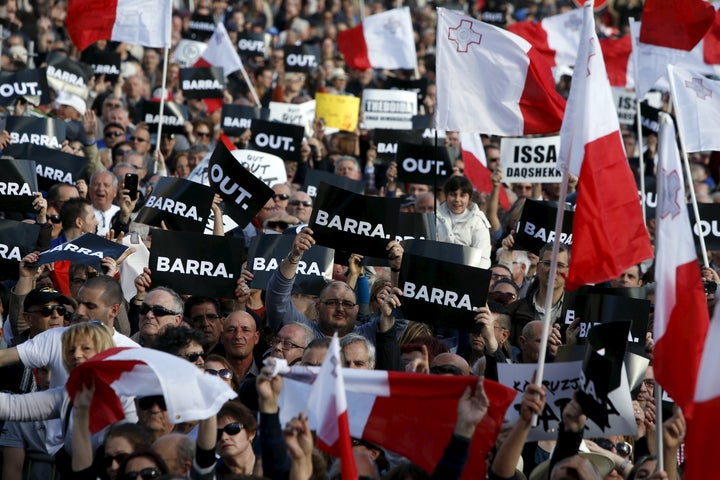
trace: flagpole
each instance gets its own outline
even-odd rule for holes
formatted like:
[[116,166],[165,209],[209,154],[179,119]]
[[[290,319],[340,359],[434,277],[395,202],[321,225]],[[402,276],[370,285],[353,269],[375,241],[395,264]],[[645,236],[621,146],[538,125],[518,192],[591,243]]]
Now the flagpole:
[[639,156],[639,175],[642,204],[642,215],[644,223],[647,224],[646,211],[645,205],[646,201],[645,169],[645,165],[643,152],[642,133],[642,123],[640,101],[636,95],[636,109],[637,137]]
[[[161,95],[159,111],[159,119],[156,143],[156,150],[160,155],[160,148],[161,144],[163,120],[166,94],[167,71],[168,67],[169,48],[164,48],[164,54],[161,87]],[[157,165],[154,161],[153,166],[153,173],[156,173],[157,169]]]
[[662,411],[662,388],[657,382],[654,389],[655,404],[656,408],[655,423],[656,428],[655,432],[657,449],[657,471],[664,471],[664,464],[663,451],[664,451],[662,422],[663,422]]
[[[695,191],[689,164],[688,152],[687,152],[683,133],[684,129],[681,123],[681,115],[676,115],[675,119],[678,125],[678,131],[686,177],[688,181],[695,221],[699,228],[700,222],[700,218]],[[674,80],[672,65],[667,65],[667,69],[672,99],[675,110],[678,110],[676,91],[676,86]],[[704,238],[700,231],[698,235],[704,266],[709,268],[708,256]]]
[[261,108],[262,106],[255,89],[247,73],[243,63],[241,60],[240,65],[240,69],[243,77],[248,87],[250,93],[258,108]]

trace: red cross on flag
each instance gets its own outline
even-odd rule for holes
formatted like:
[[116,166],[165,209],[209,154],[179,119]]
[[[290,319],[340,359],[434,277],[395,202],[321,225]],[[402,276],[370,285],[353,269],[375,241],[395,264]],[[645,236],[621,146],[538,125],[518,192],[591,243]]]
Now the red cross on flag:
[[678,126],[688,152],[709,151],[720,151],[720,138],[717,134],[717,127],[720,123],[720,82],[709,79],[698,73],[675,66],[669,68],[671,85],[677,109]]
[[519,36],[451,10],[438,8],[437,52],[437,106],[435,120],[436,127],[444,130],[512,136],[552,133],[559,131],[566,102],[556,91],[550,68],[539,53],[525,40]]

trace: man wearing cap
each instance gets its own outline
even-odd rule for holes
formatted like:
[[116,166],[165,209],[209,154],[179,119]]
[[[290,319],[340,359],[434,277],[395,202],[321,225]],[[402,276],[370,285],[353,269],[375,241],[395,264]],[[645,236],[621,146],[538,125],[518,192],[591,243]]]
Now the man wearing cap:
[[329,93],[337,95],[341,95],[352,96],[352,94],[348,93],[346,89],[348,81],[348,76],[342,67],[337,67],[332,70],[329,81],[330,85],[328,88]]

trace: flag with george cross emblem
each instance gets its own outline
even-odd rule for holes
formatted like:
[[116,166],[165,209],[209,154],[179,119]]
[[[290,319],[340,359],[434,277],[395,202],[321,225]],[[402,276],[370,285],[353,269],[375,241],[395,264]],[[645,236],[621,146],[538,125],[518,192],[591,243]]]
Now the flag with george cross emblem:
[[678,122],[678,129],[684,141],[685,147],[688,152],[708,151],[720,151],[720,138],[717,134],[717,127],[720,123],[720,81],[711,80],[698,73],[676,66],[668,66],[671,89],[674,100]]

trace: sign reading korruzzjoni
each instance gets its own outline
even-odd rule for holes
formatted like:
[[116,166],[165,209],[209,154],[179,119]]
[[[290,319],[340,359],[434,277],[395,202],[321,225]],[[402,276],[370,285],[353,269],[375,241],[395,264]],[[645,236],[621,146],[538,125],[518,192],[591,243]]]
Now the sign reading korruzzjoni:
[[47,67],[46,72],[48,85],[57,91],[64,91],[78,96],[85,100],[88,96],[89,92],[89,82],[93,75],[93,68],[88,65],[74,61],[66,56],[55,53],[50,53],[47,58]]
[[[265,290],[273,273],[291,249],[295,234],[289,234],[264,234],[255,237],[250,247],[249,253],[248,268],[252,271],[254,276],[250,287]],[[316,244],[309,250],[305,252],[298,264],[296,276],[293,285],[293,293],[300,293],[312,295],[318,295],[320,291],[332,278],[334,250]]]
[[412,123],[413,116],[417,114],[417,95],[413,92],[398,90],[364,89],[362,99],[362,111],[364,115],[365,127],[369,129],[380,128],[400,130],[408,130],[413,128]]
[[246,169],[269,187],[279,183],[283,183],[287,182],[287,173],[282,159],[274,155],[268,153],[251,150],[236,149],[231,152],[237,161]]
[[351,179],[320,170],[314,169],[306,171],[305,184],[303,190],[313,199],[317,197],[319,185],[323,182],[333,186],[359,194],[362,194],[364,190],[364,182]]
[[17,159],[34,160],[36,165],[37,180],[39,189],[47,190],[56,183],[63,183],[74,184],[83,177],[88,165],[88,159],[50,148],[27,143],[18,145],[12,144],[7,147],[4,153]]
[[[165,102],[162,121],[163,125],[162,129],[164,133],[183,133],[184,129],[185,118],[178,104],[174,102]],[[159,113],[160,103],[155,101],[145,101],[142,105],[142,120],[149,125],[150,131],[154,133],[158,131],[158,126],[160,123],[160,117]]]
[[[223,211],[227,214],[239,225],[247,225],[273,195],[273,190],[242,165],[240,161],[229,151],[223,142],[218,142],[209,162],[209,169],[208,176],[211,188],[222,197],[224,202]],[[257,152],[243,151],[251,153],[264,154]]]
[[26,96],[39,97],[47,94],[48,88],[44,69],[30,69],[17,72],[0,72],[0,106],[8,106],[13,104],[16,98]]
[[394,198],[372,197],[354,193],[325,183],[321,183],[309,223],[318,244],[332,248],[341,244],[345,251],[382,258],[387,255],[386,244],[395,237],[401,200]]
[[244,240],[236,238],[188,232],[156,230],[153,234],[153,247],[150,252],[149,268],[152,272],[153,285],[169,287],[181,294],[199,295],[217,297],[233,297],[237,279],[240,274],[245,257],[244,250]]
[[552,183],[561,181],[561,174],[556,168],[560,141],[559,136],[550,136],[548,137],[526,138],[502,138],[501,143],[501,166],[503,170],[503,180],[509,182],[545,182]]
[[29,224],[22,222],[12,220],[0,219],[0,270],[6,274],[11,278],[17,278],[18,271],[17,267],[22,258],[36,249],[36,244],[40,230],[40,226],[36,224]]
[[184,68],[180,69],[180,85],[183,93],[186,98],[202,99],[207,98],[223,98],[223,94],[225,86],[225,76],[222,67],[208,67],[206,68]]
[[196,232],[203,232],[206,218],[210,211],[214,195],[213,190],[207,186],[181,178],[161,177],[150,195],[137,215],[136,222],[160,227],[163,220],[169,229]]
[[320,48],[316,45],[304,44],[302,45],[288,45],[284,47],[285,67],[285,71],[290,72],[310,72],[319,66],[321,57]]
[[282,123],[254,119],[251,126],[252,136],[250,141],[251,149],[273,154],[287,161],[301,161],[300,148],[304,133],[304,128],[299,126]]
[[102,270],[101,260],[106,257],[117,259],[129,248],[119,243],[108,240],[101,236],[90,233],[86,233],[81,236],[52,248],[41,253],[36,264],[39,266],[57,261],[64,260],[91,266],[100,273]]
[[[514,248],[529,251],[537,255],[542,247],[548,242],[554,241],[555,236],[554,228],[557,211],[557,207],[550,203],[530,200],[526,200],[517,227]],[[573,212],[566,209],[563,219],[563,226],[559,241],[568,247],[572,247],[572,232]]]
[[6,159],[0,161],[0,210],[11,212],[34,212],[33,204],[35,197],[32,192],[38,191],[36,168],[35,162],[30,160]]
[[270,109],[253,107],[245,105],[223,104],[222,109],[222,117],[221,124],[224,133],[230,136],[236,136],[240,135],[246,130],[251,129],[252,119],[260,119],[265,120],[269,119]]
[[7,116],[6,129],[10,132],[11,138],[11,143],[15,145],[24,144],[29,144],[47,147],[55,149],[60,149],[66,138],[66,126],[63,121],[55,118],[44,117]]
[[430,185],[441,184],[452,174],[452,166],[447,149],[443,146],[436,147],[431,145],[421,145],[399,142],[396,157],[398,167],[398,180],[407,183],[418,183]]

